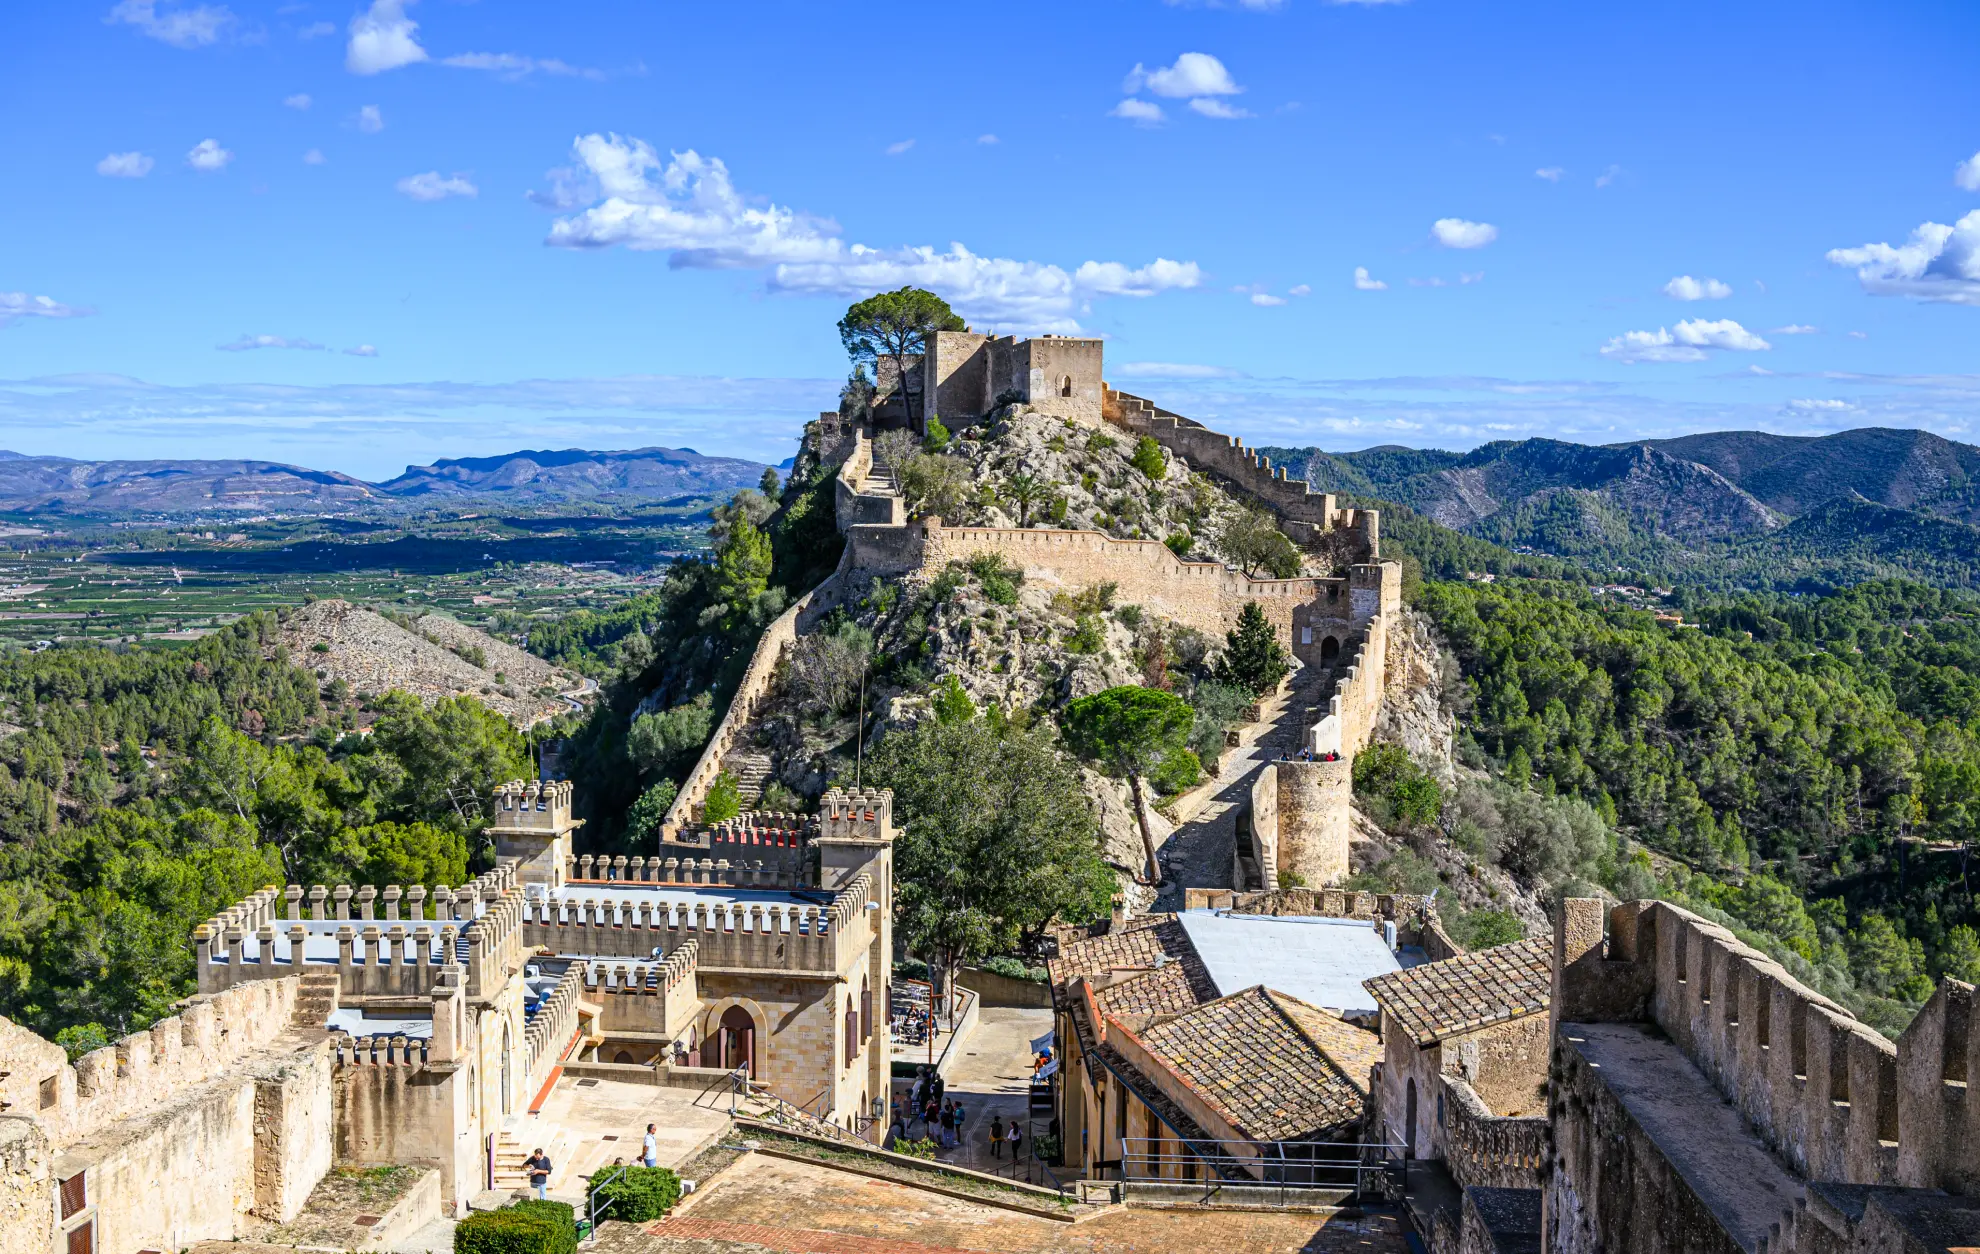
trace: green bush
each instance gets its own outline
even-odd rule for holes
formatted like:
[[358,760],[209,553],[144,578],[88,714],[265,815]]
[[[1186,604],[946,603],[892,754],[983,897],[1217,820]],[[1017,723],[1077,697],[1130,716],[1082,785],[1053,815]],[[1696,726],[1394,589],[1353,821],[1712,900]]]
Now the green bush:
[[1202,777],[1201,760],[1193,749],[1184,748],[1166,755],[1161,762],[1148,776],[1150,782],[1161,794],[1172,795],[1177,794],[1195,786]]
[[934,1139],[925,1137],[912,1140],[896,1139],[891,1148],[891,1152],[905,1156],[934,1160],[937,1148]]
[[[1003,955],[998,955],[983,960],[979,965],[982,970],[1009,978],[1039,983],[1046,982],[1049,977],[1046,968],[1026,966],[1020,959]],[[900,970],[897,962],[896,971]]]
[[1187,558],[1194,544],[1194,537],[1186,528],[1172,533],[1165,538],[1164,542],[1178,558]]
[[[644,1222],[664,1217],[681,1197],[680,1180],[674,1171],[664,1168],[628,1167],[623,1175],[592,1187],[593,1211],[603,1217],[630,1222]],[[610,1173],[605,1171],[598,1173],[601,1177]]]
[[1083,614],[1076,621],[1075,629],[1067,638],[1066,647],[1069,652],[1077,654],[1092,654],[1100,652],[1105,644],[1105,635],[1096,616]]
[[727,771],[720,771],[712,783],[704,799],[701,821],[707,824],[718,823],[737,816],[741,812],[742,806],[738,783]]
[[951,432],[935,415],[928,415],[925,424],[925,434],[923,440],[923,449],[929,453],[942,453],[947,449],[951,441]]
[[573,1207],[566,1203],[531,1199],[496,1211],[474,1213],[457,1225],[454,1236],[454,1254],[575,1254],[577,1239]]
[[1144,436],[1138,440],[1130,461],[1133,466],[1151,480],[1159,481],[1165,476],[1167,465],[1160,446],[1152,437]]
[[1000,555],[993,553],[979,553],[969,560],[968,567],[978,580],[986,597],[998,605],[1015,605],[1018,600],[1018,589],[1024,578],[1022,569],[1008,565]]

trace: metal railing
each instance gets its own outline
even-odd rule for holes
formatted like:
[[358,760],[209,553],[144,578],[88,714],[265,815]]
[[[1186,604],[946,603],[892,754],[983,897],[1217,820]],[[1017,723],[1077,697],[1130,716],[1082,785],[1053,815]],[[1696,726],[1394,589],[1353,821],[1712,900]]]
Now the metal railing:
[[1219,1140],[1188,1141],[1171,1138],[1122,1138],[1121,1178],[1126,1186],[1169,1191],[1201,1201],[1269,1205],[1298,1205],[1322,1190],[1371,1196],[1384,1190],[1385,1161],[1400,1157],[1402,1147],[1373,1143],[1341,1143]]

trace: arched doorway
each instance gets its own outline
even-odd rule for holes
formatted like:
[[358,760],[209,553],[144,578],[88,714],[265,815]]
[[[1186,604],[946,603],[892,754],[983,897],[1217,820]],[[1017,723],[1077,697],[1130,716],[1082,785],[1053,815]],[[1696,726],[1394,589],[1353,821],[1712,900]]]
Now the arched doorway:
[[1406,1097],[1405,1158],[1414,1160],[1416,1143],[1417,1105],[1417,1089],[1414,1077],[1407,1080]]
[[1074,396],[1072,376],[1068,375],[1062,376],[1059,393],[1061,397],[1068,398]]
[[1323,639],[1321,646],[1321,659],[1325,661],[1334,659],[1338,656],[1340,649],[1339,641],[1333,636],[1329,635]]
[[715,1041],[721,1066],[727,1069],[746,1068],[751,1079],[756,1078],[757,1066],[754,1046],[755,1024],[749,1013],[741,1007],[733,1006],[723,1012]]
[[617,1064],[633,1064],[635,1061],[633,1054],[627,1050],[622,1049],[617,1051],[613,1061]]

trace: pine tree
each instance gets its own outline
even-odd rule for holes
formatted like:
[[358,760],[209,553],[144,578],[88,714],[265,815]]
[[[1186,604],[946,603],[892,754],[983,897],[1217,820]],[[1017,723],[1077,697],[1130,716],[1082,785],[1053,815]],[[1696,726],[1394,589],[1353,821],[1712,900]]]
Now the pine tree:
[[1257,697],[1274,688],[1290,669],[1290,659],[1274,628],[1256,602],[1247,602],[1240,614],[1238,625],[1227,633],[1225,650],[1215,665],[1214,676],[1218,682],[1241,688]]

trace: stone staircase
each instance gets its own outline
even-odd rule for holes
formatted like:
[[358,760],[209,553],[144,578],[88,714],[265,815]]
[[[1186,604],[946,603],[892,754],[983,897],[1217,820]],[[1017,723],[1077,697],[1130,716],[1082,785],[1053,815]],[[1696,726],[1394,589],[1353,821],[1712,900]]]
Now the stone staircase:
[[773,761],[768,755],[757,753],[732,753],[723,760],[723,767],[736,781],[740,798],[745,809],[751,808],[760,800],[763,790],[773,771]]
[[498,1134],[494,1157],[492,1187],[498,1190],[528,1190],[530,1186],[528,1171],[524,1166],[525,1161],[539,1145],[547,1152],[553,1166],[549,1191],[558,1193],[568,1181],[566,1167],[572,1147],[568,1133],[558,1130],[551,1133],[547,1143],[535,1142],[524,1144],[510,1130]]
[[860,495],[895,496],[900,492],[898,476],[894,468],[875,450],[871,457],[870,468],[858,488]]
[[338,1009],[340,994],[340,977],[337,969],[306,971],[301,977],[290,1025],[291,1030],[301,1033],[324,1033],[326,1020]]

